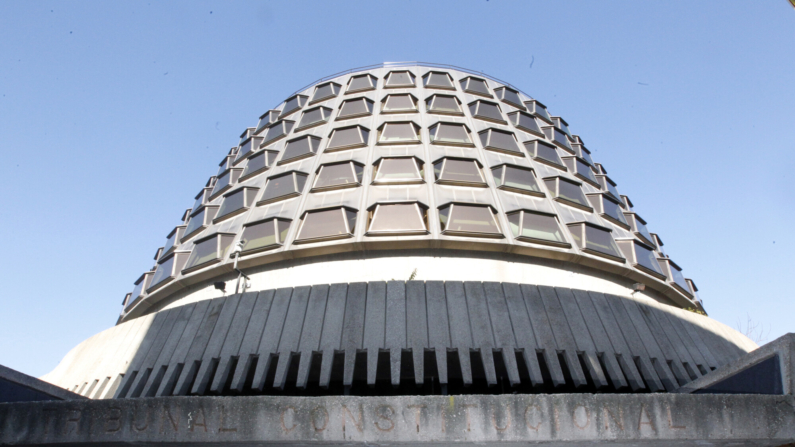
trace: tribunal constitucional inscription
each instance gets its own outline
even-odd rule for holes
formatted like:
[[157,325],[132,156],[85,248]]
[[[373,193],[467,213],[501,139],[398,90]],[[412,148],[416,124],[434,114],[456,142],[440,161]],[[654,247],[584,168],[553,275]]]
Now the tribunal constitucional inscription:
[[795,417],[791,410],[773,418],[779,424],[748,424],[762,414],[768,415],[783,403],[792,409],[792,396],[724,396],[652,394],[646,395],[607,395],[569,394],[551,395],[349,397],[184,397],[35,403],[0,406],[0,444],[35,444],[53,442],[301,442],[451,442],[587,440],[691,439],[745,436],[750,439],[793,436]]

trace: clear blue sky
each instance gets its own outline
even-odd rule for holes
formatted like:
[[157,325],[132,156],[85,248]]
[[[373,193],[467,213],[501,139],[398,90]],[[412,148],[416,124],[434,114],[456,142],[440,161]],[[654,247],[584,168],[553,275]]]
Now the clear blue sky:
[[566,119],[650,225],[663,238],[667,252],[697,284],[711,316],[733,327],[748,317],[764,327],[769,340],[794,330],[795,298],[792,285],[795,148],[795,9],[785,0],[756,1],[530,2],[456,0],[447,2],[406,1],[226,2],[90,2],[0,1],[0,164],[3,198],[0,226],[4,240],[0,268],[0,364],[37,376],[49,372],[74,345],[115,323],[123,296],[133,288],[133,281],[153,264],[152,256],[242,131],[295,90],[323,76],[354,67],[386,61],[426,61],[453,64],[485,72],[516,85]]

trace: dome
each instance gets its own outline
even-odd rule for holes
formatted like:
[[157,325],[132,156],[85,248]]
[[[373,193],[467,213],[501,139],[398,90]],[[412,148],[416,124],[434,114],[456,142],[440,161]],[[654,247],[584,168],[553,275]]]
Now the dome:
[[453,393],[670,391],[756,348],[745,336],[705,316],[695,284],[663,250],[659,235],[651,233],[628,197],[563,118],[516,87],[482,73],[446,65],[399,63],[353,69],[324,78],[294,93],[243,131],[236,146],[220,155],[218,171],[203,185],[155,255],[156,266],[139,276],[125,300],[117,325],[77,347],[47,379],[91,397],[130,397],[197,394],[426,394]]

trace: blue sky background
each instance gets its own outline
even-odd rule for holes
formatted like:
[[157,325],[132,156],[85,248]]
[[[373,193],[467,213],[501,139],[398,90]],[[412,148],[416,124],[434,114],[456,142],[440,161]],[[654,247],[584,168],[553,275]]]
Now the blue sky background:
[[786,0],[754,1],[535,2],[527,1],[375,1],[195,2],[90,2],[0,1],[0,165],[3,202],[0,223],[4,251],[0,261],[0,364],[37,376],[49,372],[74,345],[115,323],[123,296],[133,288],[133,281],[153,264],[152,257],[241,132],[295,90],[323,76],[354,67],[387,61],[426,61],[452,64],[483,71],[518,86],[568,121],[650,225],[662,237],[667,253],[696,281],[710,316],[733,327],[749,318],[763,327],[768,341],[795,329],[795,296],[792,285],[795,148],[795,9]]

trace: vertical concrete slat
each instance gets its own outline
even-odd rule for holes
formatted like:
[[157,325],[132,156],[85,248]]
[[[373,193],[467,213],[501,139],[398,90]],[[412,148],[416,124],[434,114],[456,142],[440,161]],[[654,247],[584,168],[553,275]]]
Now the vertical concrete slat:
[[571,289],[556,287],[555,291],[562,310],[564,314],[578,350],[583,353],[584,362],[593,382],[597,389],[607,387],[609,384],[600,363],[596,353],[597,350],[590,332],[581,313],[575,297]]
[[195,377],[200,366],[200,363],[217,321],[227,301],[226,297],[211,299],[210,306],[198,330],[184,361],[184,366],[174,389],[173,395],[187,395],[190,391],[190,381]]
[[310,286],[302,286],[294,288],[289,308],[288,309],[278,347],[278,352],[279,356],[273,386],[275,388],[284,389],[293,354],[297,352],[301,335],[305,321],[311,288]]
[[688,376],[694,376],[698,378],[702,376],[695,360],[688,349],[687,344],[669,320],[665,312],[660,307],[664,304],[653,302],[649,304],[651,312],[650,313],[651,317],[655,318],[657,322],[668,339],[670,344],[674,348],[687,371]]
[[469,316],[463,282],[459,281],[447,281],[444,286],[447,303],[447,310],[450,326],[451,346],[457,350],[463,382],[466,386],[472,384],[472,376],[470,356],[470,351],[472,348],[472,338],[470,326]]
[[468,281],[464,283],[464,288],[469,316],[469,321],[474,347],[479,350],[482,365],[488,386],[493,386],[497,384],[497,378],[493,355],[495,344],[493,331],[490,319],[489,311],[485,293],[481,282],[472,282]]
[[635,303],[639,311],[644,319],[663,355],[665,360],[674,374],[679,386],[683,385],[691,381],[690,377],[685,368],[682,360],[661,325],[654,315],[652,315],[653,307],[643,303]]
[[329,290],[320,344],[320,349],[322,353],[320,377],[320,386],[324,388],[328,387],[330,382],[334,356],[336,351],[341,349],[341,341],[346,305],[348,284],[332,284]]
[[497,282],[484,282],[483,287],[492,329],[496,347],[500,350],[511,386],[516,386],[520,384],[521,380],[518,367],[516,361],[516,341],[512,327],[508,309],[501,284]]
[[353,383],[354,370],[357,352],[362,349],[363,344],[363,340],[367,287],[367,283],[358,282],[349,284],[343,328],[341,347],[344,352],[344,360],[343,383],[344,387],[350,387]]
[[414,368],[414,372],[415,384],[420,385],[424,383],[424,353],[425,349],[430,347],[428,333],[427,309],[425,291],[425,284],[420,281],[408,281],[405,286],[406,304],[405,308],[406,316],[406,328],[407,346],[411,349]]
[[323,326],[329,289],[328,285],[323,284],[312,286],[307,307],[303,328],[298,346],[298,350],[300,357],[296,382],[296,387],[302,389],[306,388],[312,363],[313,356],[314,352],[318,350]]
[[434,349],[440,385],[445,386],[448,382],[447,359],[447,351],[451,348],[450,327],[449,318],[447,312],[447,301],[445,293],[444,282],[440,281],[427,281],[425,284],[425,294],[427,306],[427,319],[428,323],[427,327],[429,340],[429,346]]
[[241,297],[222,347],[218,356],[218,364],[214,378],[210,386],[210,391],[214,393],[221,392],[226,384],[231,373],[232,359],[238,356],[239,350],[250,321],[254,317],[253,310],[257,300],[258,292],[244,292]]
[[153,371],[146,383],[142,391],[141,396],[148,397],[154,396],[157,390],[154,386],[157,383],[162,383],[162,376],[165,372],[169,362],[175,351],[187,325],[196,307],[197,303],[190,303],[179,308],[179,313],[178,317],[173,324],[173,328],[160,353],[153,365]]
[[702,376],[710,370],[709,362],[699,349],[690,334],[685,330],[679,317],[667,309],[661,309],[658,311],[661,318],[668,322],[680,339],[694,361],[693,365],[694,369],[698,369],[699,375]]
[[537,354],[540,349],[538,344],[527,312],[527,308],[519,286],[518,284],[510,283],[502,283],[502,288],[509,313],[512,329],[526,367],[532,386],[543,386],[543,376],[538,361]]
[[520,288],[525,301],[529,317],[545,362],[554,386],[558,387],[565,384],[565,379],[558,358],[557,353],[558,347],[538,288],[534,285],[522,284]]
[[167,314],[162,324],[160,329],[157,333],[147,355],[144,359],[138,366],[138,373],[132,385],[128,394],[129,397],[139,397],[143,396],[144,387],[152,373],[157,359],[162,351],[165,344],[174,328],[174,323],[182,309],[170,309],[160,312]]
[[201,364],[192,388],[191,394],[203,395],[210,383],[211,376],[219,358],[220,353],[239,304],[241,297],[240,293],[228,297],[220,313],[204,351],[201,357]]
[[160,385],[155,395],[157,397],[162,397],[170,395],[180,375],[181,367],[184,363],[194,339],[210,307],[211,300],[198,301],[195,307],[171,358],[169,359],[167,367]]
[[257,351],[258,361],[256,366],[252,383],[252,389],[261,392],[264,388],[267,375],[271,365],[272,357],[276,355],[288,310],[293,292],[293,288],[279,288],[275,292],[268,316]]
[[132,360],[118,389],[114,398],[122,398],[127,397],[132,384],[136,377],[140,374],[139,370],[150,349],[156,340],[156,336],[162,327],[170,312],[163,312],[155,314],[152,324],[144,335],[142,340]]
[[397,387],[400,383],[401,365],[401,356],[403,351],[407,346],[407,337],[406,330],[407,326],[406,313],[406,283],[402,281],[389,281],[386,285],[386,311],[385,348],[390,352],[390,376],[392,385]]
[[368,283],[365,310],[364,332],[363,347],[366,351],[367,363],[367,384],[371,386],[375,385],[377,370],[377,363],[379,351],[384,347],[385,334],[386,302],[386,283],[382,281]]
[[231,389],[235,390],[239,392],[243,390],[247,376],[257,354],[264,328],[268,318],[275,293],[275,290],[269,289],[258,293],[246,330],[239,348],[239,358],[233,374]]
[[563,357],[570,373],[575,387],[579,388],[587,385],[587,380],[580,364],[577,349],[577,345],[554,288],[549,286],[538,286],[538,288],[558,349],[563,351]]

